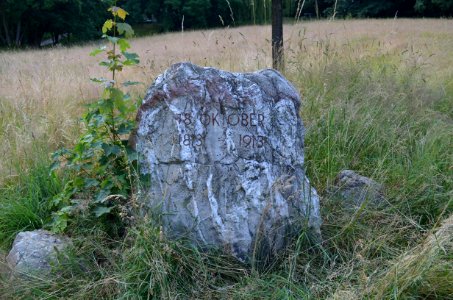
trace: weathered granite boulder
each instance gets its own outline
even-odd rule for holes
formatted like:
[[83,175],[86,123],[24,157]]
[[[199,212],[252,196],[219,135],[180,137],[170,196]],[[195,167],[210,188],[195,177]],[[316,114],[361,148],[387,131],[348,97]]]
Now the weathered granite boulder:
[[13,274],[28,274],[47,275],[51,269],[51,263],[56,260],[58,250],[61,251],[70,244],[70,240],[65,237],[59,236],[45,230],[34,230],[36,231],[21,232],[16,236],[11,250],[6,258],[7,263]]
[[138,114],[138,128],[134,140],[140,156],[141,173],[149,176],[150,184],[143,192],[148,211],[161,213],[164,233],[170,238],[186,238],[200,246],[221,248],[243,261],[249,262],[253,259],[269,259],[286,245],[288,239],[303,228],[319,238],[320,226],[319,199],[304,173],[304,128],[299,113],[301,101],[297,91],[279,72],[270,69],[252,73],[232,73],[211,68],[204,68],[188,63],[180,63],[172,66],[161,75],[148,90]]
[[343,170],[336,176],[333,192],[335,195],[340,197],[345,204],[345,206],[352,207],[360,207],[367,200],[367,204],[376,206],[381,204],[384,199],[383,189],[382,185],[371,179],[360,175],[351,170]]

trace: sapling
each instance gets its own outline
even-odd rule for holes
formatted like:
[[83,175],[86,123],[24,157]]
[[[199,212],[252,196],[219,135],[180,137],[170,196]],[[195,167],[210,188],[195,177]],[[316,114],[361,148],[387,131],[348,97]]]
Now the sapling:
[[105,59],[99,63],[110,72],[112,78],[91,78],[92,81],[101,85],[103,90],[101,99],[87,106],[87,111],[82,118],[84,130],[72,149],[60,149],[53,154],[54,162],[52,169],[54,177],[57,171],[69,173],[72,179],[67,182],[63,192],[53,198],[50,204],[55,211],[51,227],[56,232],[61,232],[66,229],[70,220],[81,203],[86,204],[92,214],[98,218],[113,212],[119,202],[128,198],[131,191],[133,178],[130,166],[135,159],[135,152],[123,141],[131,132],[134,126],[131,116],[137,109],[129,94],[124,92],[122,88],[138,83],[127,81],[118,83],[118,73],[125,68],[139,63],[138,55],[127,51],[130,47],[128,40],[134,33],[132,27],[124,22],[128,14],[123,8],[116,6],[116,1],[108,10],[111,14],[111,18],[106,20],[102,28],[102,37],[108,44],[92,51],[89,55],[94,56],[101,54],[105,54]]

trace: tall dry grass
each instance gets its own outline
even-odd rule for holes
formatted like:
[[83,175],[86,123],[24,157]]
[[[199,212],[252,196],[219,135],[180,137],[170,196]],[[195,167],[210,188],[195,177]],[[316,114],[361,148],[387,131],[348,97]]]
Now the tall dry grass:
[[[71,142],[78,131],[78,118],[82,110],[81,105],[98,97],[99,89],[89,81],[90,77],[106,75],[102,68],[96,66],[96,59],[87,55],[95,44],[89,44],[81,47],[58,47],[50,49],[0,52],[0,136],[1,140],[0,153],[3,158],[0,162],[0,178],[14,176],[16,164],[33,157],[33,144],[47,145],[52,149]],[[453,61],[453,20],[358,20],[354,21],[317,21],[285,26],[286,74],[290,79],[298,76],[300,70],[320,68],[330,61],[356,60],[366,56],[387,56],[394,60],[407,60],[407,64],[413,64],[430,69],[430,81],[434,82],[440,77],[451,77]],[[141,56],[141,66],[121,74],[129,79],[140,81],[149,86],[155,77],[172,64],[181,61],[190,61],[203,66],[211,66],[233,71],[251,71],[269,67],[271,63],[270,50],[270,26],[250,26],[237,28],[172,33],[132,40],[132,47]],[[143,85],[135,91],[139,96],[145,92]],[[305,87],[302,82],[299,87],[303,93]]]

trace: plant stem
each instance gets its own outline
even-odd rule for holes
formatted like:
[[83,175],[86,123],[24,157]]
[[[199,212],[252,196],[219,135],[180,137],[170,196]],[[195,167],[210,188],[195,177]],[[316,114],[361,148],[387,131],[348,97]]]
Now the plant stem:
[[[118,139],[116,134],[115,131],[115,122],[114,118],[115,116],[114,112],[115,108],[115,104],[113,103],[112,102],[111,121],[111,125],[112,123],[110,130],[112,132],[114,145],[115,144],[116,144]],[[114,67],[112,71],[113,88],[117,87],[116,86],[115,75],[117,59],[116,56],[116,43],[113,43],[113,59],[115,62]],[[114,37],[116,37],[116,25],[117,17],[115,13],[114,17],[113,36]],[[114,4],[116,8],[116,0]]]

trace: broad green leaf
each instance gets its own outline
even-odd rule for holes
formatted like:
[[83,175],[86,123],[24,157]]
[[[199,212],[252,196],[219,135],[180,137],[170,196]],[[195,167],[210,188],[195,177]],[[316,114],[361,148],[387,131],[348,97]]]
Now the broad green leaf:
[[105,78],[90,78],[90,81],[97,83],[103,83],[105,80]]
[[108,89],[110,93],[109,94],[109,98],[114,101],[123,100],[124,96],[124,93],[120,90],[116,88],[110,88]]
[[97,187],[99,185],[99,181],[95,179],[91,178],[85,178],[85,184],[84,182],[85,188]]
[[130,44],[129,43],[126,39],[121,38],[118,40],[118,44],[120,47],[120,51],[123,52],[130,48]]
[[127,108],[124,101],[124,94],[121,90],[114,88],[110,88],[110,95],[109,99],[113,102],[115,108],[122,113],[124,113]]
[[121,114],[122,114],[126,113],[128,109],[127,108],[126,103],[125,105],[124,99],[120,98],[122,99],[118,99],[114,100],[115,106]]
[[138,61],[138,55],[136,53],[128,52],[122,52],[123,55],[128,59],[137,59]]
[[109,19],[107,20],[106,20],[102,28],[102,32],[105,34],[106,33],[113,28],[114,22],[113,20]]
[[101,77],[99,78],[90,78],[90,81],[97,83],[99,83],[105,87],[106,88],[111,88],[109,87],[113,86],[114,82],[113,80]]
[[94,138],[92,134],[85,134],[80,140],[81,142],[86,143],[90,143],[92,142]]
[[60,205],[61,204],[66,202],[67,200],[66,194],[65,193],[61,193],[55,196],[54,196],[50,202],[50,208],[59,207]]
[[108,61],[102,61],[98,64],[101,66],[108,67],[110,66],[110,62]]
[[138,153],[132,149],[128,148],[127,151],[128,153],[127,158],[129,163],[134,163],[132,162],[138,161]]
[[118,37],[106,36],[106,37],[111,43],[116,44],[117,44],[119,39]]
[[[92,148],[101,149],[102,147],[103,142],[101,141],[97,141],[93,143],[92,144]],[[103,120],[104,120],[103,116],[102,119]]]
[[60,208],[60,212],[68,215],[71,214],[73,209],[75,209],[71,206],[70,205],[66,206],[61,209]]
[[[102,125],[104,125],[106,119],[105,116],[101,115],[95,115],[91,118],[89,126],[91,126],[95,128],[95,130],[99,130],[97,131],[102,134],[102,133],[99,128]],[[96,142],[92,144],[92,147],[98,148],[98,143],[100,142]]]
[[102,148],[103,148],[104,151],[106,156],[108,156],[112,154],[116,155],[116,156],[121,152],[121,148],[119,146],[115,145],[103,144]]
[[[112,111],[114,107],[113,106],[113,102],[111,100],[107,99],[104,101],[102,106],[99,109],[100,113],[103,114],[107,115],[111,114]],[[106,124],[108,120],[107,118],[106,122]]]
[[85,183],[83,178],[79,177],[76,177],[73,181],[73,185],[76,187],[84,187],[84,183]]
[[126,81],[121,84],[126,87],[128,86],[131,86],[140,84],[144,84],[142,82],[132,81]]
[[67,228],[68,222],[69,217],[67,213],[59,212],[53,214],[53,220],[51,226],[52,226],[51,230],[56,233],[61,233]]
[[74,153],[79,154],[83,153],[85,149],[85,145],[82,143],[77,143],[74,147]]
[[121,124],[118,128],[117,133],[121,135],[124,134],[129,134],[133,128],[134,127],[129,125],[131,124]]
[[107,196],[110,194],[110,190],[113,186],[112,180],[107,178],[108,179],[103,180],[101,184],[101,188],[104,189],[101,191],[108,192]]
[[[107,178],[102,181],[100,185],[101,190],[98,193],[94,202],[95,203],[103,203],[104,199],[105,201],[107,197],[112,194],[112,188],[115,186],[110,178]],[[100,168],[100,172],[102,168]]]
[[137,60],[127,60],[123,61],[123,63],[125,66],[129,66],[136,65],[140,62]]
[[103,52],[107,49],[105,48],[107,47],[103,46],[102,47],[95,49],[88,55],[93,56],[95,56],[102,52]]
[[119,34],[124,34],[127,38],[132,36],[134,33],[133,29],[132,28],[129,24],[125,23],[118,23],[116,24]]
[[93,212],[97,218],[101,217],[102,215],[110,213],[113,208],[114,207],[97,206],[93,211]]
[[122,53],[126,59],[126,60],[122,62],[125,65],[135,65],[139,63],[139,58],[137,54],[135,53],[124,52],[126,51],[122,52]]
[[103,93],[102,97],[105,101],[106,100],[110,99],[111,91],[111,90],[112,89],[108,88],[104,90]]

